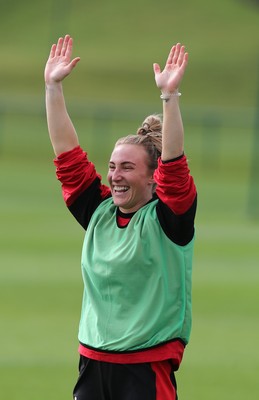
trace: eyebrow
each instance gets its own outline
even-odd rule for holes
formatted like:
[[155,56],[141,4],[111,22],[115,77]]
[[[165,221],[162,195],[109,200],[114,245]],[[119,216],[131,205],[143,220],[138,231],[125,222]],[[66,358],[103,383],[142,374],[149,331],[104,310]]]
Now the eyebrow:
[[[123,162],[118,164],[122,165],[122,166],[126,164],[130,164],[135,166],[137,165],[133,162],[131,161],[125,161]],[[115,165],[115,162],[111,161],[109,161],[109,164],[111,164]]]

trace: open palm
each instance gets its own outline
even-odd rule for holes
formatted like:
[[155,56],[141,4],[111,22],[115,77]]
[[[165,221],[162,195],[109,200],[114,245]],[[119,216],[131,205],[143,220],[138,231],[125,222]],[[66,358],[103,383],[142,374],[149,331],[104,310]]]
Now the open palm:
[[153,67],[155,75],[155,79],[157,87],[164,93],[171,93],[178,89],[186,68],[188,61],[188,53],[185,52],[185,47],[178,43],[172,47],[168,56],[165,67],[162,72],[158,63],[154,63]]
[[73,42],[72,38],[67,34],[64,39],[60,38],[57,43],[52,45],[48,60],[46,64],[45,71],[44,75],[46,84],[49,84],[62,81],[67,75],[69,75],[72,70],[76,65],[81,58],[77,57],[71,60],[72,51],[73,47]]

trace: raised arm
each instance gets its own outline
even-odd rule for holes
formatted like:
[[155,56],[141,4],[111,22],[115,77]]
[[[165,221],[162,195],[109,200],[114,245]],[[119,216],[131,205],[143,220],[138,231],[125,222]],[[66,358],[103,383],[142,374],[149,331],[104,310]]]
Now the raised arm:
[[156,84],[161,91],[161,97],[163,100],[163,128],[162,151],[161,157],[163,161],[170,160],[183,154],[184,148],[184,130],[179,105],[179,92],[178,90],[186,68],[188,60],[188,53],[185,52],[185,47],[178,43],[172,47],[169,54],[163,71],[161,71],[160,66],[155,62],[153,66]]
[[64,152],[71,150],[79,144],[77,135],[75,129],[69,116],[66,108],[62,85],[62,80],[69,75],[80,59],[79,56],[71,60],[73,41],[69,35],[66,35],[65,38],[59,38],[57,44],[53,44],[46,64],[44,76],[45,77],[46,93],[46,107],[48,128],[51,141],[56,156],[57,156]]

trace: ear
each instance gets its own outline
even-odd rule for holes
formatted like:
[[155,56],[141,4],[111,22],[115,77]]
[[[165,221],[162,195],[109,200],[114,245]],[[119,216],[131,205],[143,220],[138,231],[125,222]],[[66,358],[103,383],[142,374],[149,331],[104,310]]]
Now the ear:
[[149,179],[148,183],[151,185],[154,185],[155,183],[154,177],[154,173],[153,172]]

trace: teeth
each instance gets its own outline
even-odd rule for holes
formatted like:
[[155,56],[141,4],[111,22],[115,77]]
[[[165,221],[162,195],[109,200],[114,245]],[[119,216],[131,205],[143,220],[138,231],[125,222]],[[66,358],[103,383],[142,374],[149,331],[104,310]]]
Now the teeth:
[[114,191],[119,192],[124,192],[128,190],[128,187],[124,186],[114,186]]

